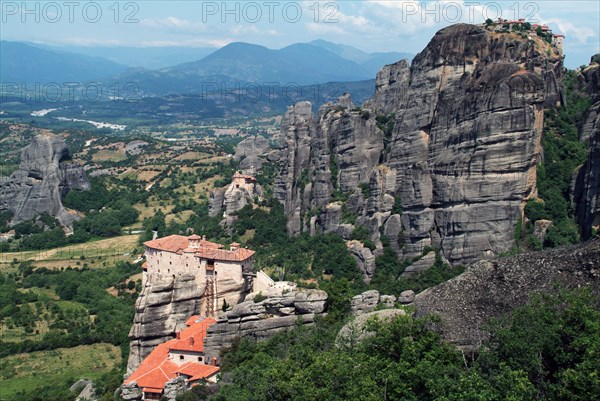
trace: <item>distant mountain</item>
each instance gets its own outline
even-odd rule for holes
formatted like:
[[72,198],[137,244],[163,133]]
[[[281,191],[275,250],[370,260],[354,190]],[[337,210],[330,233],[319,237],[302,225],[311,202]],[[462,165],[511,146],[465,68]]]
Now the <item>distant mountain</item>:
[[0,41],[0,81],[4,82],[27,83],[47,83],[54,82],[60,84],[66,82],[87,82],[106,78],[124,72],[128,67],[99,57],[92,57],[84,55],[60,51],[49,50],[28,44],[18,42]]
[[101,57],[111,61],[131,67],[137,67],[147,69],[159,69],[175,65],[199,60],[214,52],[218,48],[206,47],[199,48],[185,47],[96,47],[68,46],[59,48],[52,46],[44,46],[49,50],[61,50],[91,56]]
[[191,77],[223,77],[231,81],[261,83],[269,82],[294,83],[301,85],[334,81],[355,81],[373,78],[363,67],[353,61],[345,59],[321,47],[308,44],[295,44],[275,51],[259,45],[238,42],[227,45],[199,61],[179,65],[161,70],[160,72],[176,77],[186,76]]
[[322,40],[316,40],[309,43],[315,46],[321,47],[343,58],[356,62],[374,77],[384,65],[391,64],[403,59],[407,59],[411,61],[415,54],[407,53],[389,52],[368,53],[349,45],[338,44]]

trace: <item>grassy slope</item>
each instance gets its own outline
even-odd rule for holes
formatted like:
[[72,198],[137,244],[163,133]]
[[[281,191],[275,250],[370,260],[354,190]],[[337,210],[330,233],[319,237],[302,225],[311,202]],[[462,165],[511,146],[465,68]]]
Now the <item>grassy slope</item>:
[[71,383],[81,378],[97,379],[104,373],[119,365],[121,358],[121,353],[119,348],[109,344],[96,344],[91,345],[14,355],[2,359],[2,364],[0,368],[0,400],[19,400],[18,392],[23,391],[27,392],[36,387],[36,384],[45,385],[49,383]]

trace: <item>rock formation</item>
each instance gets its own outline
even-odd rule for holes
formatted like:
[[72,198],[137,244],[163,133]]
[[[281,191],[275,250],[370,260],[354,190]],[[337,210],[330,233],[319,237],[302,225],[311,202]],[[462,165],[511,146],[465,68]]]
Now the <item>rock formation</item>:
[[82,168],[71,161],[70,153],[64,141],[58,136],[48,133],[35,136],[32,140],[31,144],[24,148],[21,154],[20,168],[7,178],[2,178],[0,182],[0,210],[9,210],[13,212],[12,225],[34,218],[44,212],[56,218],[63,226],[68,227],[77,219],[77,215],[69,212],[63,207],[61,198],[72,189],[89,190],[90,185]]
[[553,106],[562,101],[562,54],[538,36],[529,39],[514,33],[490,32],[480,26],[459,24],[440,30],[411,64],[402,61],[386,67],[378,74],[376,92],[373,98],[359,109],[346,94],[334,104],[326,104],[314,115],[311,103],[303,102],[290,107],[283,120],[278,142],[280,173],[275,182],[274,196],[284,204],[290,236],[304,232],[338,232],[347,239],[357,225],[365,226],[370,232],[370,239],[380,251],[382,234],[390,240],[390,245],[404,258],[416,258],[430,245],[452,264],[466,264],[509,251],[514,243],[513,231],[528,198],[536,195],[536,165],[540,156],[544,106]]
[[235,213],[247,205],[252,205],[256,198],[260,199],[263,195],[262,189],[253,176],[236,173],[233,177],[232,183],[226,188],[219,188],[212,190],[210,194],[209,215],[212,217],[219,216],[221,213],[229,224]]
[[269,149],[269,144],[266,138],[262,136],[258,136],[245,139],[238,144],[234,157],[237,162],[239,162],[239,168],[246,174],[254,176],[258,174],[264,162],[261,156],[263,156]]
[[316,318],[323,315],[326,309],[327,293],[320,290],[299,290],[272,297],[256,302],[252,299],[236,305],[229,311],[223,313],[215,324],[208,329],[204,345],[204,352],[207,359],[215,358],[220,359],[220,351],[231,346],[236,338],[243,337],[249,337],[255,339],[261,339],[268,338],[283,330],[290,329],[300,324],[307,325],[313,324]]
[[592,227],[600,226],[600,64],[592,62],[591,65],[582,72],[583,84],[594,103],[591,107],[587,115],[581,128],[581,140],[588,141],[590,149],[588,159],[579,171],[576,183],[575,197],[574,201],[577,206],[577,219],[582,231],[582,236],[585,240],[590,237],[592,232]]
[[129,334],[131,340],[127,374],[131,374],[140,364],[147,355],[153,350],[155,346],[175,337],[176,332],[185,328],[184,323],[189,317],[198,313],[200,309],[200,294],[204,293],[204,287],[197,284],[195,276],[191,275],[181,275],[173,278],[167,278],[158,282],[151,286],[145,286],[136,302],[136,311],[133,324]]
[[375,333],[368,330],[368,325],[371,321],[376,320],[382,322],[388,321],[398,316],[405,316],[406,312],[402,309],[383,309],[385,310],[375,311],[363,314],[356,317],[351,321],[344,325],[338,334],[335,344],[340,348],[353,348],[358,343],[374,335]]
[[595,296],[600,296],[600,238],[583,244],[565,248],[477,262],[460,275],[444,283],[426,290],[417,295],[413,304],[418,315],[439,314],[443,323],[440,328],[445,339],[460,346],[477,347],[486,336],[486,332],[482,328],[482,324],[491,317],[505,313],[527,302],[529,294],[535,292],[554,292],[558,286],[568,289],[589,287]]

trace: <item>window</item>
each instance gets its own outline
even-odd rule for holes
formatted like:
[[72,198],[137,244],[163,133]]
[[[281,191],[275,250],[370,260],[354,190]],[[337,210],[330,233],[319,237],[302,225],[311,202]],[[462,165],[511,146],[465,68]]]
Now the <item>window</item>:
[[198,362],[203,362],[203,357],[198,357],[197,360],[198,358]]
[[184,355],[180,355],[179,358],[180,360],[184,360]]

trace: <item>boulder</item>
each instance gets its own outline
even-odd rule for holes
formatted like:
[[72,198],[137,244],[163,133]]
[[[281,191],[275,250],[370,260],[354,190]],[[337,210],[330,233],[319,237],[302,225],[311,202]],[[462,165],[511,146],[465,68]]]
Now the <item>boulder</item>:
[[352,348],[357,344],[367,338],[375,334],[375,333],[368,330],[368,323],[374,321],[388,321],[398,316],[406,316],[406,311],[399,309],[385,309],[383,310],[370,312],[357,316],[351,321],[344,325],[336,338],[336,346],[340,348]]
[[399,297],[398,298],[398,302],[402,304],[409,304],[413,302],[415,298],[415,292],[412,290],[407,290],[402,292],[401,292]]
[[358,315],[374,311],[378,304],[380,299],[380,293],[376,290],[370,290],[358,295],[353,297],[351,301],[351,314]]

